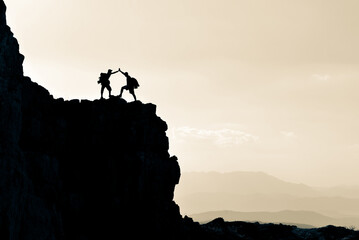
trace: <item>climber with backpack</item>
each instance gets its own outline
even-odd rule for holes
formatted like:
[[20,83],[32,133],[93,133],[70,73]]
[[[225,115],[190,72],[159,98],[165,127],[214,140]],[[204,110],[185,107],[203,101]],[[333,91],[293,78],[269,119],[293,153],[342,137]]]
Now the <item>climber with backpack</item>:
[[116,73],[120,71],[112,72],[112,71],[110,68],[107,73],[101,73],[98,82],[98,84],[101,84],[101,99],[103,99],[103,94],[105,87],[109,92],[109,97],[111,97],[111,93],[112,89],[110,86],[110,82],[109,79],[111,75]]
[[121,88],[120,97],[122,97],[123,90],[129,90],[129,92],[133,95],[135,102],[136,100],[136,96],[134,92],[134,89],[137,89],[139,86],[139,84],[137,80],[129,75],[127,72],[122,72],[120,68],[119,71],[120,72],[126,77],[126,85]]

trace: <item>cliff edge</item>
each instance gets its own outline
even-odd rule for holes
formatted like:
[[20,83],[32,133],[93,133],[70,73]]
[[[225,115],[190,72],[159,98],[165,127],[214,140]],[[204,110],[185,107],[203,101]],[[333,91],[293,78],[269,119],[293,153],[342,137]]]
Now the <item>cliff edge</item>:
[[19,240],[56,240],[131,239],[189,240],[193,239],[220,240],[246,239],[250,240],[269,239],[287,240],[322,239],[359,239],[359,232],[351,229],[329,226],[318,229],[300,229],[296,227],[279,224],[266,224],[239,222],[225,222],[221,217],[206,224],[202,225],[180,215],[179,208],[173,200],[174,189],[180,178],[180,169],[176,157],[168,154],[167,124],[156,115],[156,106],[152,104],[144,104],[138,101],[129,103],[122,99],[114,97],[108,100],[72,100],[54,99],[47,90],[23,76],[22,65],[24,58],[19,52],[19,45],[6,23],[4,1],[0,0],[0,239]]
[[23,76],[22,62],[24,58],[19,52],[19,46],[6,23],[4,2],[0,0],[0,239],[119,239],[128,233],[132,240],[145,235],[168,239],[180,237],[181,216],[178,207],[173,200],[173,191],[181,176],[177,158],[168,154],[168,140],[166,136],[167,124],[156,115],[156,106],[152,104],[144,104],[138,101],[129,103],[119,97],[106,100],[87,101],[54,99],[47,90]]

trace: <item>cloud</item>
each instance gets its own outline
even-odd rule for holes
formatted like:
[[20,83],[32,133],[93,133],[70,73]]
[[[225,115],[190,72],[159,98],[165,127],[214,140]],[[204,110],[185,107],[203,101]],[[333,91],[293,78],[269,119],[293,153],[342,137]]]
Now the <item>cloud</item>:
[[293,132],[289,131],[281,131],[280,133],[284,136],[288,138],[295,138],[296,136],[297,135]]
[[225,128],[213,130],[209,129],[201,129],[189,127],[185,126],[185,127],[176,128],[174,131],[175,135],[182,138],[188,138],[188,137],[192,138],[209,140],[213,142],[214,144],[224,146],[235,145],[239,145],[244,144],[250,142],[256,142],[260,137],[238,130]]
[[348,149],[352,151],[355,151],[359,153],[359,143],[355,143],[357,144],[354,144],[347,146]]
[[327,81],[332,77],[330,75],[326,74],[313,74],[312,77],[313,78],[318,81],[324,81],[322,82]]

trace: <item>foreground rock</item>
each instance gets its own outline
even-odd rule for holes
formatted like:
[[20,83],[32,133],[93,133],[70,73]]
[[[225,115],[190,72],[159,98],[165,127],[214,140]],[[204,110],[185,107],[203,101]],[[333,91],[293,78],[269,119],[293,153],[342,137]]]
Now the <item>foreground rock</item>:
[[[47,90],[23,76],[22,62],[24,58],[19,52],[18,44],[6,23],[4,1],[0,0],[0,239],[62,240],[111,239],[257,239],[278,239],[275,231],[265,231],[267,225],[229,223],[219,220],[203,225],[193,222],[189,217],[182,218],[178,207],[173,200],[174,189],[180,178],[180,169],[176,157],[168,155],[167,124],[156,115],[156,105],[137,102],[130,103],[115,97],[108,100],[87,101],[54,99]],[[331,237],[343,231],[339,228],[330,228]],[[292,227],[280,226],[277,230],[286,232],[291,231]],[[346,231],[348,237],[356,232]]]
[[[225,222],[222,218],[218,218],[208,223],[200,226],[201,230],[211,236],[210,239],[235,240],[267,240],[271,239],[276,240],[348,240],[355,240],[359,239],[359,232],[347,228],[330,226],[314,229],[301,229],[294,226],[291,226],[279,224],[265,224],[242,222]],[[204,236],[203,232],[201,236]]]
[[19,52],[18,44],[5,21],[5,4],[0,0],[0,239],[119,239],[128,233],[134,238],[144,235],[170,239],[180,236],[181,217],[178,206],[173,202],[174,187],[179,182],[180,172],[176,157],[170,157],[168,151],[167,124],[156,115],[156,105],[138,102],[128,103],[118,98],[102,101],[87,101],[54,99],[47,90],[23,76],[22,63],[24,58]]

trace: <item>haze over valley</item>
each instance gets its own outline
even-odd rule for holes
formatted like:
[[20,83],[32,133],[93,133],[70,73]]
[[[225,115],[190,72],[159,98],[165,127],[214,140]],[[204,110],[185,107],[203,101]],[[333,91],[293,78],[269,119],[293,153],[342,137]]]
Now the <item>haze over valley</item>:
[[265,222],[277,222],[299,224],[299,226],[310,225],[315,227],[319,227],[329,225],[345,226],[350,227],[352,226],[359,227],[359,187],[351,187],[339,186],[331,188],[321,188],[287,182],[261,172],[230,172],[226,173],[210,172],[191,172],[182,174],[180,184],[176,187],[175,196],[175,201],[179,204],[182,214],[191,216],[198,221],[205,222],[211,220],[216,217],[222,217],[226,220],[260,221]]

